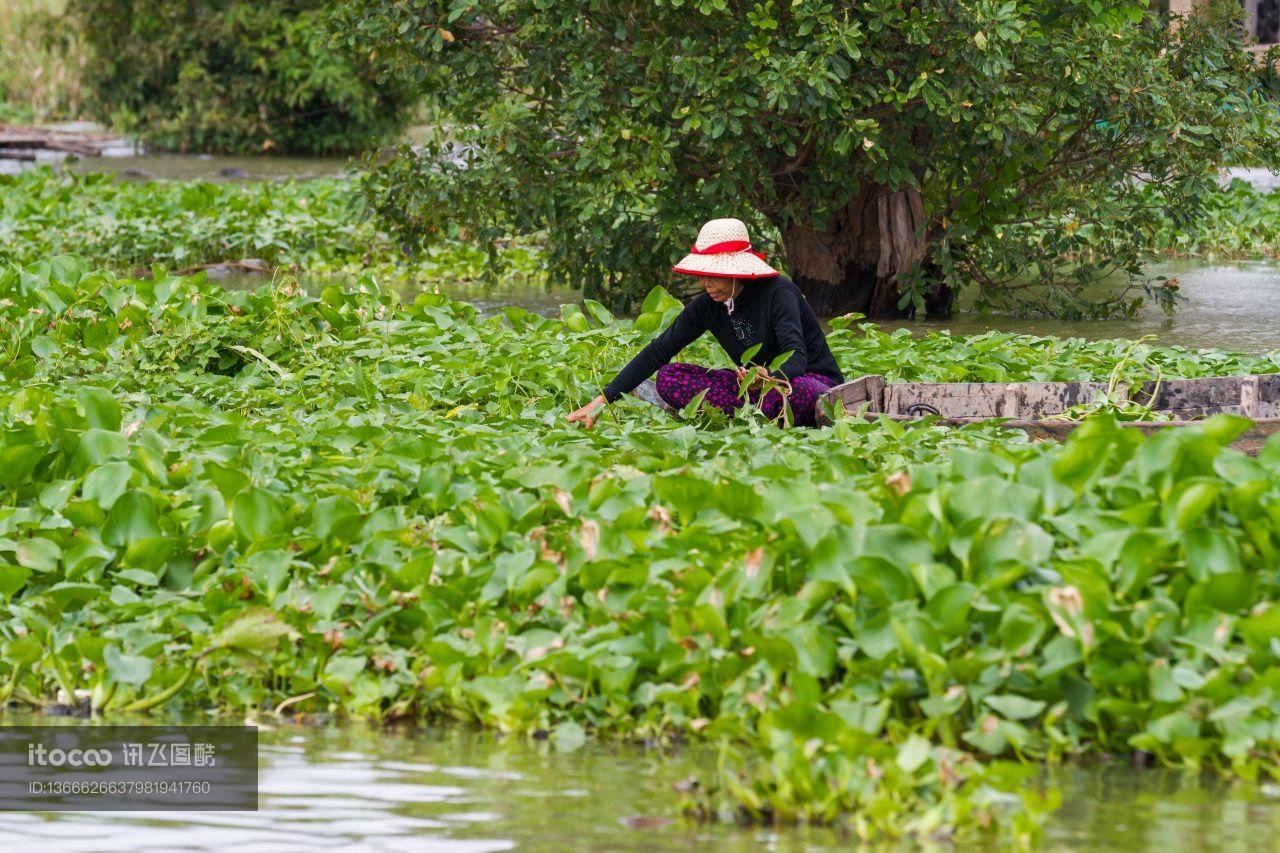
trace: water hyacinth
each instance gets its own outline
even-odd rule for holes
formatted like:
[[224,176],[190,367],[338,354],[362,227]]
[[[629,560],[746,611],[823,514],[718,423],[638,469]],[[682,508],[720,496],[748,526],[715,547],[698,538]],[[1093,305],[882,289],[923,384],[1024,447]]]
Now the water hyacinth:
[[224,263],[245,264],[252,271],[281,267],[304,270],[314,276],[344,274],[371,268],[388,275],[461,285],[493,276],[495,262],[529,280],[540,276],[537,255],[521,247],[485,249],[443,236],[428,250],[406,258],[398,245],[359,214],[358,189],[352,182],[338,178],[222,183],[202,181],[125,181],[108,174],[59,174],[43,167],[13,175],[0,175],[0,262],[27,265],[68,250],[117,272],[137,270],[158,262],[177,270]]
[[[228,293],[196,276],[125,280],[60,257],[0,275],[5,422],[0,462],[0,696],[33,706],[78,697],[99,712],[308,713],[468,721],[575,745],[584,735],[711,740],[723,745],[720,769],[689,792],[689,808],[701,814],[842,822],[861,835],[955,836],[991,827],[1025,841],[1056,800],[1036,784],[1038,761],[1139,751],[1174,765],[1220,768],[1249,778],[1277,772],[1280,629],[1280,442],[1251,459],[1224,448],[1249,422],[1226,415],[1148,439],[1105,418],[1089,419],[1065,445],[1036,444],[991,424],[954,429],[846,419],[827,430],[781,430],[752,414],[681,417],[624,397],[589,433],[563,423],[679,305],[656,290],[635,322],[616,320],[594,302],[554,320],[512,308],[491,319],[434,293],[403,302],[373,284],[307,295],[288,285]],[[835,324],[831,345],[847,375],[876,371],[900,379],[992,380],[1106,378],[1131,346],[994,334],[968,338],[890,334],[848,321]],[[1275,371],[1274,358],[1144,347],[1141,360],[1171,377]],[[700,342],[688,356],[715,364],[711,344]]]

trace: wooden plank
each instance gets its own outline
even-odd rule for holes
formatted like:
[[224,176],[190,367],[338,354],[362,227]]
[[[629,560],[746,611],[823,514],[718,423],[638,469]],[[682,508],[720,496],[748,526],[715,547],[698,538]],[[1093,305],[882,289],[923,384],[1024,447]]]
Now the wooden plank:
[[1276,402],[1280,403],[1280,373],[1256,374],[1259,386],[1260,401],[1265,402]]
[[883,377],[876,375],[860,377],[832,388],[824,395],[842,400],[848,408],[857,408],[864,403],[868,403],[868,411],[877,412],[882,410],[883,394],[885,383]]
[[49,151],[88,156],[101,156],[105,149],[131,145],[124,137],[107,136],[28,126],[0,124],[0,149],[16,149],[30,151]]
[[857,411],[865,402],[868,406],[868,411],[874,413],[883,412],[883,398],[885,382],[881,375],[866,375],[833,387],[819,397],[817,404],[817,423],[824,426],[830,422],[825,413],[826,403],[836,400],[847,411],[852,412]]
[[1259,386],[1258,376],[1244,377],[1240,384],[1240,413],[1248,418],[1258,418]]
[[1155,394],[1154,409],[1191,409],[1216,410],[1223,407],[1240,407],[1240,385],[1244,378],[1238,376],[1190,379],[1177,379],[1165,380],[1159,383],[1151,382],[1144,383],[1140,392],[1133,395],[1136,400],[1145,403]]
[[929,414],[936,414],[942,417],[1000,417],[1006,385],[1002,383],[896,383],[885,386],[885,411],[889,413],[922,417]]
[[[1056,421],[1009,420],[1000,422],[1000,426],[1025,432],[1033,440],[1064,440],[1081,425],[1081,421]],[[1280,433],[1280,418],[1257,420],[1254,425],[1229,445],[1233,449],[1249,455],[1255,455],[1263,448],[1270,437]],[[1163,430],[1198,426],[1196,421],[1159,421],[1155,422],[1120,422],[1120,427],[1136,429],[1149,436]],[[960,426],[990,420],[986,418],[951,418],[937,420],[933,422],[945,426]],[[883,414],[875,415],[868,414],[866,418],[887,417],[898,422],[910,422],[918,419],[912,417]]]
[[1021,399],[1020,416],[1024,418],[1033,418],[1057,415],[1075,406],[1092,402],[1097,394],[1106,390],[1108,383],[1098,382],[1041,382],[1039,383],[1021,383]]
[[[1061,382],[1057,383],[896,383],[886,386],[885,412],[902,415],[917,413],[921,416],[931,413],[929,409],[916,408],[924,405],[937,410],[939,416],[961,418],[1006,417],[1032,418],[1059,414],[1076,405],[1091,402],[1097,394],[1107,388],[1106,382]],[[1115,396],[1123,400],[1122,388]]]
[[1241,415],[1240,405],[1230,406],[1196,407],[1166,409],[1162,408],[1157,410],[1162,414],[1167,416],[1178,422],[1202,420],[1217,414],[1226,414]]
[[[865,403],[870,414],[881,412],[898,421],[914,420],[938,412],[938,422],[949,426],[1008,417],[1004,424],[1043,438],[1060,438],[1071,432],[1079,422],[1036,420],[1062,413],[1074,405],[1087,404],[1108,387],[1103,382],[1021,383],[885,383],[881,376],[866,376],[833,388],[820,400],[838,399],[847,411],[855,411]],[[1191,425],[1199,419],[1221,412],[1247,415],[1258,423],[1235,444],[1258,451],[1268,436],[1280,430],[1280,374],[1263,374],[1254,376],[1219,377],[1146,383],[1132,392],[1134,401],[1145,405],[1155,393],[1154,408],[1177,420],[1124,423],[1148,432],[1164,428]],[[1130,390],[1122,384],[1113,391],[1113,399],[1128,400]],[[830,422],[819,412],[820,424]]]
[[1280,418],[1280,374],[1263,374],[1256,377],[1258,381],[1258,408],[1256,417],[1260,419],[1273,418]]
[[1022,386],[1015,384],[1010,384],[1006,386],[1004,396],[1002,402],[1002,416],[1010,418],[1017,418],[1022,416]]

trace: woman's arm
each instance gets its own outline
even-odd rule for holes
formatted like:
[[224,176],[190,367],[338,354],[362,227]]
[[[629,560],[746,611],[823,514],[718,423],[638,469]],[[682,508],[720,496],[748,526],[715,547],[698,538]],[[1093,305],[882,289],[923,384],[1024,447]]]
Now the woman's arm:
[[612,402],[633,389],[648,378],[707,330],[701,302],[708,297],[700,295],[686,305],[670,326],[648,343],[615,377],[604,389],[603,395],[607,402]]
[[791,356],[780,366],[775,375],[790,380],[805,373],[808,367],[808,355],[803,336],[799,298],[796,291],[789,287],[779,287],[771,306],[770,318],[780,353],[791,352]]
[[567,417],[568,423],[581,422],[588,428],[592,427],[597,417],[598,409],[632,390],[668,362],[686,346],[698,338],[706,329],[705,316],[702,303],[707,297],[700,295],[686,305],[670,326],[653,339],[618,373],[599,396]]

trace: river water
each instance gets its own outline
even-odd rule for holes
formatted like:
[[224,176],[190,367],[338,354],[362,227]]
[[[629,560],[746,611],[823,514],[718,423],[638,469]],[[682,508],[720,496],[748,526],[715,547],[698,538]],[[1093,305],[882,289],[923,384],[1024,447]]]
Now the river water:
[[[1183,300],[1171,316],[1153,306],[1143,306],[1132,319],[1100,320],[1064,320],[1014,317],[961,312],[945,320],[907,321],[881,321],[876,324],[887,331],[904,327],[915,334],[946,330],[954,334],[976,334],[991,330],[1090,339],[1155,337],[1157,344],[1233,351],[1254,354],[1280,349],[1280,263],[1272,261],[1223,263],[1191,260],[1152,265],[1147,272],[1178,279]],[[475,305],[484,316],[499,313],[504,306],[514,305],[548,317],[559,316],[561,303],[580,303],[583,294],[573,290],[524,286],[517,282],[508,282],[490,289],[476,284],[441,286],[441,291],[452,298]],[[218,278],[215,270],[213,274],[226,288],[257,288],[272,281],[269,275],[237,273]],[[401,285],[405,299],[411,299],[418,290],[435,286],[427,281]],[[309,279],[303,275],[300,284],[312,290],[342,279]]]
[[[0,850],[21,851],[302,850],[436,851],[458,853],[512,850],[539,851],[760,850],[845,850],[853,840],[831,829],[751,827],[702,823],[681,816],[675,783],[697,775],[707,777],[715,762],[708,749],[693,747],[667,754],[626,744],[592,743],[574,752],[558,752],[549,744],[460,728],[393,731],[352,725],[323,727],[281,726],[260,731],[259,811],[253,812],[171,812],[0,813]],[[1120,767],[1065,768],[1052,779],[1064,792],[1064,805],[1047,826],[1044,847],[1051,850],[1253,851],[1271,849],[1280,835],[1280,792],[1167,770],[1137,770]]]
[[1171,316],[1153,306],[1144,306],[1133,319],[1105,320],[1070,320],[1030,319],[966,314],[940,321],[882,323],[886,328],[905,327],[917,331],[949,329],[953,334],[970,334],[995,329],[1005,331],[1091,339],[1140,337],[1154,334],[1157,344],[1220,349],[1256,354],[1280,348],[1280,265],[1272,261],[1225,263],[1196,260],[1156,264],[1147,269],[1150,276],[1163,275],[1179,281],[1182,300]]

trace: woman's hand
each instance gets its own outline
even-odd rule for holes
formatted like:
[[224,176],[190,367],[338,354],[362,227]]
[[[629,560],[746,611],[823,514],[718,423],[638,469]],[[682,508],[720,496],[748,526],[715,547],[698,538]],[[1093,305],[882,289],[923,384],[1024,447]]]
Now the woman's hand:
[[603,395],[599,395],[590,402],[567,416],[566,421],[569,423],[581,422],[586,429],[592,428],[597,418],[596,413],[596,409],[607,404],[607,400]]
[[761,389],[764,380],[770,376],[766,368],[760,365],[756,365],[751,369],[740,366],[736,368],[736,373],[739,383],[750,373],[754,372],[754,376],[747,390],[756,391]]

